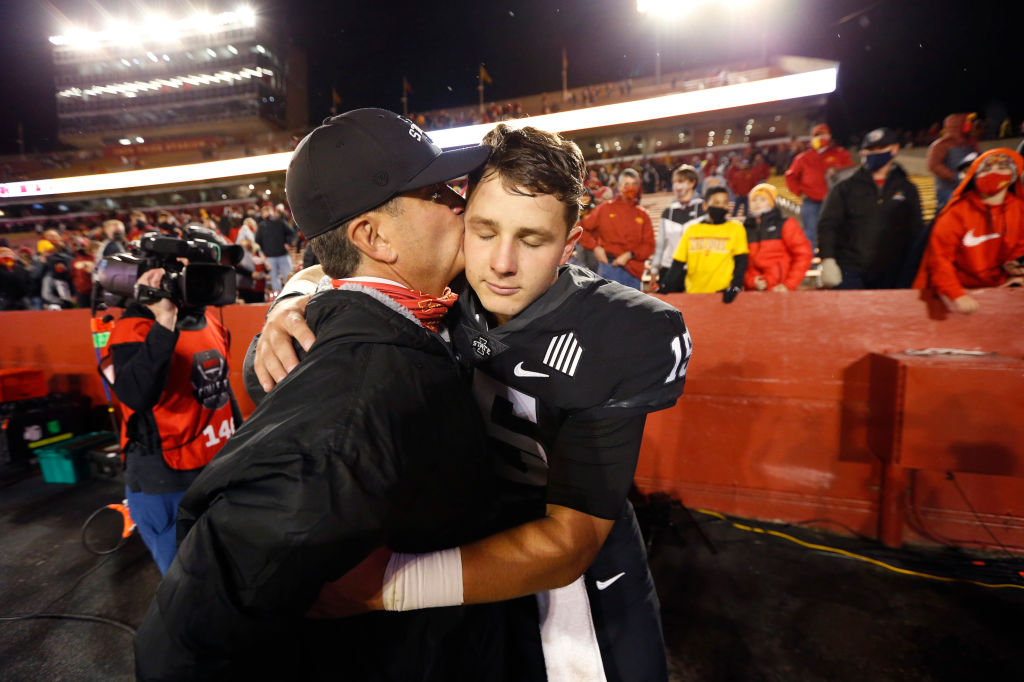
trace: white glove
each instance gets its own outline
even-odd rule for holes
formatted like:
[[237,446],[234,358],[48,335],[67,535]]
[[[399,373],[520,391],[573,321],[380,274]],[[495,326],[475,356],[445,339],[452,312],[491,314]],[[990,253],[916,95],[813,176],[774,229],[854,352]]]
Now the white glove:
[[821,282],[824,287],[829,288],[834,288],[842,283],[842,277],[841,270],[834,258],[825,258],[821,264]]

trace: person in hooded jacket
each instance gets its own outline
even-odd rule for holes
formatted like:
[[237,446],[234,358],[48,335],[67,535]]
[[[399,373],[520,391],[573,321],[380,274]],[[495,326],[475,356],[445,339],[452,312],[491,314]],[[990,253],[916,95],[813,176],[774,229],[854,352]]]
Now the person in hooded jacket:
[[811,244],[795,218],[784,218],[777,206],[777,190],[772,184],[760,183],[749,192],[750,215],[745,222],[747,241],[750,252],[744,280],[745,288],[749,290],[785,292],[795,290],[804,279],[813,256]]
[[914,242],[924,229],[918,190],[903,168],[894,160],[900,148],[898,135],[890,129],[880,128],[867,133],[861,144],[861,168],[832,187],[825,199],[818,222],[819,240],[819,254],[822,259],[821,283],[827,288],[854,289],[881,289],[910,288],[913,278],[905,275],[905,262],[911,255]]
[[965,314],[974,313],[979,307],[977,299],[968,293],[968,289],[1024,284],[1024,189],[1021,178],[1024,168],[1024,158],[1010,149],[998,148],[983,153],[973,162],[944,209],[936,219],[925,255],[914,284],[915,288],[932,288],[947,300],[952,311]]

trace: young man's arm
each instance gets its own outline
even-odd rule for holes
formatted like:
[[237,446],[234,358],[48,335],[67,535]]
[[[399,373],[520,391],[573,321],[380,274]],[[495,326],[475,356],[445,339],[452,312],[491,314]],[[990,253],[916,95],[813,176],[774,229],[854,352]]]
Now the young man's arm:
[[418,555],[377,553],[342,579],[325,585],[311,614],[320,617],[338,617],[368,610],[408,610],[430,607],[506,600],[569,585],[586,571],[600,550],[624,504],[634,474],[646,416],[639,415],[590,421],[569,420],[562,430],[552,454],[547,498],[566,504],[548,504],[545,516],[456,549]]

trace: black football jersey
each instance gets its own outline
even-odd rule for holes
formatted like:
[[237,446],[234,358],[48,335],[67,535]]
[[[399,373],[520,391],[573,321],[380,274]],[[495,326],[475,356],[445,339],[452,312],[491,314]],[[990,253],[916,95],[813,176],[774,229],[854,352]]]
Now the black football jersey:
[[[672,406],[682,393],[692,343],[679,310],[656,298],[602,278],[585,269],[570,265],[561,268],[556,283],[522,312],[504,324],[490,328],[486,311],[468,286],[461,297],[452,339],[460,361],[473,367],[473,388],[499,461],[499,475],[523,500],[532,500],[528,517],[543,513],[543,503],[559,504],[609,519],[619,513],[633,476],[644,414]],[[594,494],[571,499],[553,499],[545,492],[551,482],[551,491],[600,487]],[[633,442],[632,454],[620,457],[616,448],[602,448],[608,437]],[[552,460],[571,448],[580,465],[552,467]],[[594,480],[592,471],[604,471]],[[552,480],[553,474],[570,480]],[[618,457],[626,462],[606,461]]]

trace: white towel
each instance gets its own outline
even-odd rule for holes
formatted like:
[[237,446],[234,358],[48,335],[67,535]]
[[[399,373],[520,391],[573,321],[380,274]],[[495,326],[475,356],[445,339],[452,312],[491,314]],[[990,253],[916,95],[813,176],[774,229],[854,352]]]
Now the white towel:
[[563,588],[537,594],[542,645],[548,682],[606,682],[601,654],[597,639],[583,576]]

